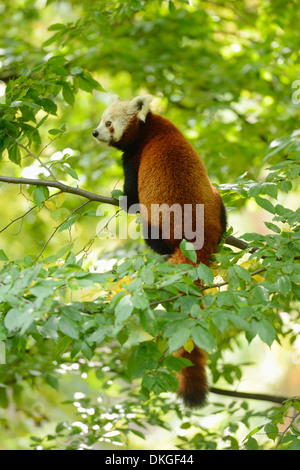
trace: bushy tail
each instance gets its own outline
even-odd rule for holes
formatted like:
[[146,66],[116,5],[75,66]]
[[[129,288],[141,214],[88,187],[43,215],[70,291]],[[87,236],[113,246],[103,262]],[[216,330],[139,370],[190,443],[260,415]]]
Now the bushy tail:
[[178,395],[182,398],[185,405],[192,408],[200,407],[205,405],[208,391],[208,386],[205,368],[206,360],[206,353],[195,345],[194,348],[189,354],[182,346],[175,354],[175,356],[189,359],[194,364],[193,366],[183,367],[179,376],[179,386]]
[[[209,389],[208,384],[205,367],[206,363],[206,353],[194,344],[194,348],[190,353],[182,347],[173,355],[188,359],[194,364],[193,366],[183,367],[179,376],[179,386],[178,395],[182,398],[185,405],[192,408],[201,407],[206,404]],[[211,236],[206,242],[205,246],[201,250],[197,251],[197,262],[194,263],[185,257],[179,246],[174,252],[168,261],[173,264],[187,263],[195,266],[202,262],[208,266],[210,265],[210,255],[216,251],[217,242]],[[200,286],[202,285],[201,281],[195,281],[196,285]]]

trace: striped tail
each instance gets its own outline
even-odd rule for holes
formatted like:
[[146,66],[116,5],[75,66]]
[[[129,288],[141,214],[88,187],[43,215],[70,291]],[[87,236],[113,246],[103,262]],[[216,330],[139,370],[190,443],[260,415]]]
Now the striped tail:
[[208,386],[205,368],[206,360],[206,353],[195,345],[194,349],[189,353],[182,347],[173,355],[188,359],[194,364],[193,366],[183,367],[179,376],[179,386],[178,395],[182,398],[185,405],[191,408],[201,407],[205,405],[208,392]]

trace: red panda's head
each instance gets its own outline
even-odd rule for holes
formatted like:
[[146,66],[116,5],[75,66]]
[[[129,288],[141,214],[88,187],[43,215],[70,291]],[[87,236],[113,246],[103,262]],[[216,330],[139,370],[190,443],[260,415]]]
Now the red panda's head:
[[140,123],[145,121],[150,108],[150,103],[152,100],[152,95],[144,95],[134,98],[130,101],[125,101],[118,99],[112,102],[102,115],[101,120],[97,128],[93,131],[93,135],[99,143],[120,148],[122,148],[133,143],[136,139]]

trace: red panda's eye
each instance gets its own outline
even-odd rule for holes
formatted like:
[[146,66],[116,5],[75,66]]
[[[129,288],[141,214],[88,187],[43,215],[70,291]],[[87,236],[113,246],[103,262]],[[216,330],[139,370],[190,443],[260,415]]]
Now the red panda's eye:
[[107,121],[105,124],[106,127],[110,127],[112,123],[110,122],[112,121]]

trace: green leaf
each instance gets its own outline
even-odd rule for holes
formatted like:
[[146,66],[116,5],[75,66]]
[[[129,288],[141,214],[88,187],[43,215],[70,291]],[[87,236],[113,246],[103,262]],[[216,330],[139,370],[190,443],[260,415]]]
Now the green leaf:
[[138,293],[133,295],[132,299],[134,307],[140,310],[144,310],[148,308],[149,306],[149,302],[147,298],[140,293]]
[[[52,56],[47,62],[48,65],[64,65],[67,61],[67,60],[64,56],[60,55],[61,56]],[[63,24],[62,26],[64,26]],[[60,29],[62,29],[61,27]]]
[[182,252],[186,257],[187,258],[194,263],[198,262],[197,261],[197,254],[194,247],[192,243],[187,241],[185,240],[186,239],[182,240],[180,244],[180,248]]
[[235,265],[234,268],[235,271],[239,278],[242,279],[247,282],[251,282],[251,276],[249,272],[243,267],[239,265]]
[[255,286],[253,290],[254,297],[260,302],[265,303],[267,302],[269,298],[269,294],[267,290],[264,286],[260,285],[256,286]]
[[249,185],[248,193],[248,197],[253,197],[257,196],[260,192],[261,189],[260,184],[256,183]]
[[51,374],[47,374],[45,378],[46,383],[52,387],[53,389],[57,390],[59,389],[59,385],[57,377]]
[[20,164],[21,158],[20,150],[19,149],[18,145],[12,145],[8,150],[8,154],[9,158],[13,163]]
[[66,315],[61,316],[61,317],[58,322],[58,326],[61,331],[66,335],[74,339],[79,339],[79,334],[80,330],[78,324],[69,317]]
[[247,441],[245,445],[245,446],[247,450],[258,450],[258,444],[256,440],[252,437],[250,437]]
[[54,354],[55,359],[60,359],[62,355],[67,349],[71,344],[73,340],[72,339],[70,336],[66,335],[61,338],[57,344],[55,349]]
[[82,71],[83,71],[81,67],[77,66],[75,67],[73,67],[70,72],[73,75],[77,75],[82,73]]
[[59,232],[61,232],[65,230],[70,228],[76,221],[78,219],[79,215],[74,215],[66,220],[60,227],[58,231]]
[[154,282],[154,276],[153,269],[143,266],[140,273],[141,278],[145,284],[150,285],[152,285]]
[[105,91],[99,82],[94,79],[91,75],[91,74],[86,71],[85,70],[82,74],[82,79],[86,81],[88,83],[92,90],[96,90],[104,92]]
[[164,363],[168,369],[180,373],[182,367],[186,367],[193,366],[193,363],[189,360],[188,359],[174,356],[169,356],[165,361]]
[[106,336],[107,332],[105,331],[104,327],[100,327],[90,335],[87,339],[88,343],[92,343],[94,342],[97,344],[103,343],[102,342]]
[[124,273],[130,269],[132,265],[132,261],[131,259],[127,259],[119,265],[118,265],[117,269],[117,273],[120,274],[126,274]]
[[36,103],[35,102],[26,100],[22,100],[20,103],[20,105],[24,105],[37,110],[40,109],[40,106]]
[[202,280],[205,284],[211,285],[213,283],[214,279],[214,275],[210,268],[204,264],[200,263],[197,267],[197,272],[198,278]]
[[66,82],[62,85],[62,93],[63,97],[67,103],[71,106],[75,105],[74,104],[75,99],[73,91],[70,85]]
[[42,282],[39,282],[30,288],[30,290],[31,294],[38,298],[39,301],[53,294],[54,290],[57,286],[52,279],[47,282],[46,281]]
[[152,376],[148,375],[146,375],[142,380],[142,387],[146,388],[148,390],[153,390],[156,382],[156,378]]
[[61,131],[60,129],[53,129],[55,128],[49,130],[49,132],[48,130],[49,134],[54,135],[58,135],[62,132]]
[[8,261],[8,259],[6,255],[2,249],[0,249],[0,261]]
[[290,278],[286,275],[284,275],[279,277],[278,276],[276,283],[276,288],[278,289],[278,293],[285,295],[286,295],[290,292],[292,287],[291,284]]
[[48,26],[48,31],[52,31],[65,29],[67,27],[64,24],[60,23],[54,23],[56,24],[52,24],[49,28]]
[[240,286],[240,280],[235,270],[235,266],[230,266],[227,271],[227,279],[230,286],[236,289]]
[[265,226],[274,232],[279,234],[280,232],[281,234],[281,229],[276,225],[270,222],[268,222],[264,221]]
[[244,439],[244,441],[245,441],[251,437],[259,431],[265,426],[263,425],[261,425],[251,430]]
[[4,408],[4,409],[8,408],[9,404],[9,401],[7,392],[6,388],[2,387],[0,387],[0,408]]
[[44,47],[46,47],[56,41],[60,38],[61,38],[64,33],[64,31],[65,30],[61,29],[60,30],[48,39],[41,45]]
[[81,89],[89,93],[90,93],[95,89],[100,91],[104,91],[101,85],[95,80],[91,77],[91,75],[86,72],[81,73],[83,74],[77,75],[77,78],[78,82],[80,89]]
[[96,22],[101,26],[109,26],[109,22],[108,21],[104,15],[98,11],[94,11],[94,17]]
[[67,164],[64,164],[62,165],[64,170],[73,178],[79,180],[79,178],[75,170],[72,168]]
[[260,206],[267,211],[272,213],[273,215],[276,212],[274,207],[272,203],[268,200],[259,196],[256,196],[255,199],[256,203]]
[[222,291],[217,294],[217,305],[220,306],[230,306],[232,305],[234,301],[234,297],[231,291]]
[[155,317],[151,309],[150,308],[148,309],[142,310],[139,315],[140,317],[141,323],[144,329],[151,335],[155,336],[157,329],[157,322]]
[[170,351],[171,352],[175,352],[187,342],[189,338],[191,333],[190,330],[186,328],[183,328],[178,331],[177,331],[169,338],[168,343]]
[[0,341],[0,364],[6,364],[6,350],[5,343],[4,341]]
[[287,192],[291,191],[293,186],[291,181],[287,180],[284,180],[280,182],[279,189],[282,191],[287,193]]
[[219,330],[223,333],[225,329],[228,325],[228,320],[226,316],[224,314],[223,316],[223,311],[218,310],[220,311],[212,316],[212,320],[213,322]]
[[226,313],[226,318],[232,323],[239,328],[246,330],[248,329],[248,322],[239,316],[233,313]]
[[210,353],[214,352],[213,351],[216,347],[216,341],[214,337],[205,329],[200,326],[196,326],[191,330],[191,334],[193,342],[200,348]]
[[264,319],[258,321],[256,325],[257,331],[258,334],[262,341],[271,346],[276,337],[276,332],[274,328],[268,320]]
[[264,189],[264,193],[276,199],[278,194],[278,190],[276,184],[274,183],[263,183],[262,186],[263,191]]
[[278,435],[278,427],[275,423],[271,422],[264,426],[264,430],[266,433],[269,439],[271,439],[274,441],[275,441]]
[[116,322],[120,323],[128,319],[133,311],[134,308],[132,300],[131,294],[128,294],[123,296],[117,304],[115,308]]
[[124,192],[120,190],[114,190],[111,192],[111,196],[116,199],[119,199],[124,196]]
[[141,432],[134,429],[129,430],[134,434],[140,438],[144,440],[146,440],[146,439],[145,435],[141,433]]
[[270,149],[266,156],[267,157],[273,156],[274,155],[279,152],[284,148],[291,143],[291,136],[286,137],[280,138],[273,140],[268,148]]
[[44,200],[48,198],[49,196],[49,189],[45,186],[35,186],[33,194],[33,197],[34,201],[39,208],[40,208]]
[[34,319],[34,313],[32,309],[24,310],[20,310],[16,308],[11,308],[6,315],[4,319],[4,324],[8,331],[15,331],[20,330],[23,332],[25,332],[27,328],[31,325]]
[[57,108],[58,110],[56,103],[52,100],[54,99],[46,98],[41,98],[40,101],[42,107],[45,112],[52,115],[56,116],[57,112]]

